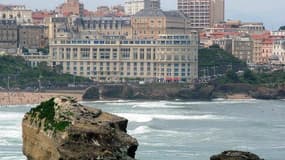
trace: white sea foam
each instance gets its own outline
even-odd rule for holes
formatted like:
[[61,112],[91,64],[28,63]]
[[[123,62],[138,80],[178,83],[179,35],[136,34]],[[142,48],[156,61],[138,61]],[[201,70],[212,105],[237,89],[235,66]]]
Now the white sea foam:
[[147,126],[140,126],[138,127],[133,130],[129,130],[128,133],[132,135],[143,134],[149,133],[153,130],[149,127]]
[[120,100],[105,100],[91,101],[93,103],[103,103],[118,104],[123,104],[131,102],[134,102],[131,100],[122,100],[118,99]]
[[157,129],[152,128],[148,126],[140,126],[134,129],[135,130],[131,130],[127,131],[132,135],[135,135],[144,134],[158,132],[158,133],[162,133],[161,135],[165,136],[165,134],[173,135],[182,134],[187,134],[188,137],[190,135],[188,131],[187,133],[185,132],[173,131],[169,130]]
[[11,121],[22,119],[24,115],[24,113],[20,113],[8,112],[0,112],[0,121],[6,121],[13,120]]
[[153,120],[153,119],[170,120],[219,120],[229,118],[231,117],[218,116],[214,115],[191,115],[187,116],[183,115],[172,115],[154,114],[144,114],[126,113],[114,113],[119,116],[127,118],[129,121],[142,123],[145,122],[149,122]]
[[20,138],[21,136],[21,130],[1,130],[0,133],[0,139],[13,138]]
[[272,146],[272,149],[285,149],[285,145],[280,145],[282,146]]

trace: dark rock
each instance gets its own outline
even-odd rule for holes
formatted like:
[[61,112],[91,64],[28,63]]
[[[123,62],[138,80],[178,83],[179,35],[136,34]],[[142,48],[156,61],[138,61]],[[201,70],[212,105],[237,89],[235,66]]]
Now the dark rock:
[[197,85],[191,88],[187,85],[171,84],[149,84],[145,85],[125,84],[106,84],[98,86],[89,87],[83,95],[83,100],[97,100],[101,98],[104,99],[123,99],[162,100],[172,100],[176,99],[187,100],[210,100],[214,98],[226,98],[230,95],[237,94],[243,94],[253,98],[260,99],[285,99],[285,87],[274,88],[260,87],[256,87],[255,85],[240,83],[232,83],[230,84],[225,84],[221,85],[215,84],[209,84]]
[[83,99],[88,100],[98,100],[100,98],[99,87],[95,86],[90,86],[92,87],[87,88],[82,97]]
[[262,159],[261,159],[256,155],[252,153],[248,152],[238,151],[225,151],[221,153],[222,154],[212,156],[210,159],[211,160],[264,160]]
[[278,89],[274,89],[263,87],[258,87],[256,90],[250,93],[253,98],[259,99],[263,99],[267,100],[272,99],[277,99],[278,97]]

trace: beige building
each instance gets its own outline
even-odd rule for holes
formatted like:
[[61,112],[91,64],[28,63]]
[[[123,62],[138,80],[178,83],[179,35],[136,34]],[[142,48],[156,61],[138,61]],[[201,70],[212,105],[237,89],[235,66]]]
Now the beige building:
[[235,37],[233,38],[232,47],[232,53],[233,55],[241,60],[242,60],[248,64],[251,64],[253,61],[253,50],[254,48],[252,39],[249,37]]
[[242,23],[239,28],[239,31],[242,32],[250,34],[260,34],[265,32],[265,27],[263,23],[258,23],[248,22],[246,23]]
[[160,9],[160,0],[125,0],[125,13],[128,15],[133,15],[140,11],[140,10],[145,9]]
[[48,26],[48,36],[49,40],[59,39],[63,39],[72,38],[71,24],[70,23],[67,17],[48,17],[46,21],[46,26]]
[[17,22],[17,24],[31,24],[32,22],[32,10],[28,9],[23,5],[15,5],[11,6],[6,6],[4,9],[0,10],[0,19],[13,20],[15,19]]
[[191,82],[198,78],[198,36],[197,32],[193,32],[188,35],[162,35],[157,39],[136,39],[128,40],[120,39],[84,40],[56,40],[50,43],[50,61],[52,66],[61,65],[65,73],[70,73],[76,75],[88,77],[96,81],[107,82],[118,82],[130,79],[139,79],[147,81],[167,82],[180,81]]
[[132,32],[133,38],[143,39],[148,38],[155,38],[159,37],[160,34],[186,34],[191,33],[191,25],[190,20],[186,17],[181,12],[177,11],[163,11],[160,9],[145,9],[140,11],[132,17]]
[[224,16],[225,7],[224,0],[178,0],[177,2],[178,10],[184,13],[184,14],[190,18],[192,25],[193,28],[201,29],[211,27],[216,23],[218,23],[224,21],[225,14]]
[[256,39],[254,40],[253,41],[253,54],[252,61],[253,59],[253,64],[262,64],[262,48],[261,50],[262,46],[262,41],[264,40],[260,39]]

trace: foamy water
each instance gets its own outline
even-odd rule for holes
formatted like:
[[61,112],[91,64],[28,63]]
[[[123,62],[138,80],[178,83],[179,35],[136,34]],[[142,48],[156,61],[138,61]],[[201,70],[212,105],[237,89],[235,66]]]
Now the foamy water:
[[[284,160],[285,154],[284,150],[285,148],[285,101],[279,101],[241,100],[228,100],[218,99],[211,102],[194,102],[172,101],[153,101],[149,102],[143,101],[129,101],[123,100],[111,101],[81,102],[87,105],[93,107],[99,108],[105,111],[127,118],[129,121],[128,133],[137,138],[140,144],[137,156],[137,160],[207,160],[211,155],[216,154],[229,149],[236,149],[254,152],[267,160]],[[22,154],[21,127],[21,121],[25,112],[29,110],[31,106],[18,106],[0,107],[0,160],[22,160],[26,159]]]

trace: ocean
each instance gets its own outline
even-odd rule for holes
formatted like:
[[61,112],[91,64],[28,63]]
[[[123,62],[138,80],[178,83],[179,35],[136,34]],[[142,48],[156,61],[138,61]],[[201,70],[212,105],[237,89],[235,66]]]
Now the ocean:
[[[226,100],[221,99],[208,102],[159,101],[124,101],[126,100],[112,101],[82,102],[85,106],[95,107],[129,119],[128,133],[138,139],[140,145],[136,156],[138,160],[209,160],[210,156],[221,152],[225,150],[240,150],[252,152],[267,160],[284,160],[285,154],[285,100],[273,101],[251,100]],[[25,105],[21,106],[0,106],[0,160],[26,160],[22,153],[21,128],[21,121],[24,113],[30,110],[31,105]]]

